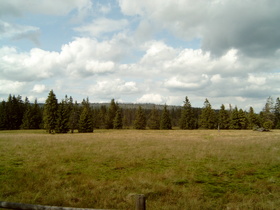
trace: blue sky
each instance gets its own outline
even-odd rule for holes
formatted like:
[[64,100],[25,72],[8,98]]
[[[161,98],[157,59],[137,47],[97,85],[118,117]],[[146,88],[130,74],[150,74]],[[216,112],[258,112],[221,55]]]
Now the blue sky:
[[146,103],[181,105],[187,95],[194,107],[202,107],[206,97],[214,108],[219,108],[221,104],[237,106],[246,110],[251,106],[257,111],[261,111],[269,95],[275,99],[280,96],[280,27],[280,2],[272,0],[243,1],[239,0],[199,0],[195,1],[187,0],[174,1],[170,0],[141,0],[55,0],[0,0],[0,99],[6,100],[9,94],[21,95],[33,102],[36,98],[43,103],[52,88],[60,101],[67,94],[79,102],[88,96],[91,102],[108,102],[113,98],[119,102]]

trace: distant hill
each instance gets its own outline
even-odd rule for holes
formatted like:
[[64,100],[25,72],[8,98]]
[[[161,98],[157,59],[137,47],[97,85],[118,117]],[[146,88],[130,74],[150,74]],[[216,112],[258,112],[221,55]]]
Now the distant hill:
[[[149,103],[143,103],[145,104],[139,103],[116,103],[118,104],[120,108],[127,109],[138,109],[139,105],[140,106],[144,109],[153,109],[155,105],[156,109],[163,110],[164,106],[165,105],[160,105]],[[110,103],[91,103],[91,106],[94,108],[100,108],[102,106],[110,107]],[[183,106],[167,105],[167,108],[170,110],[174,108],[175,109],[179,109]]]

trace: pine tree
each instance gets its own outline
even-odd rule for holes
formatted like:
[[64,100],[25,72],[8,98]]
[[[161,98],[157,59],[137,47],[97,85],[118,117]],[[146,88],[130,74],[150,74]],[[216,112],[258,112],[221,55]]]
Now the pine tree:
[[207,98],[204,103],[204,106],[201,113],[200,118],[200,126],[203,128],[207,129],[211,129],[215,128],[215,113],[211,106],[211,105]]
[[102,105],[99,110],[97,115],[98,117],[97,116],[98,120],[98,128],[102,128],[100,129],[106,128],[107,111],[107,110],[106,106]]
[[116,113],[116,115],[114,121],[114,129],[122,129],[123,128],[122,117],[122,113],[121,109],[118,109]]
[[17,96],[17,98],[14,94],[13,96],[9,95],[8,100],[5,104],[5,126],[7,130],[11,130],[20,129],[20,127],[22,123],[23,116],[25,111],[25,107],[23,101],[21,100],[21,96]]
[[32,111],[33,115],[31,123],[31,129],[38,129],[42,128],[43,115],[42,110],[38,104],[37,99],[35,99],[34,104],[32,106]]
[[7,129],[6,124],[7,121],[6,116],[6,102],[3,100],[0,105],[0,130],[4,130]]
[[280,129],[280,101],[279,96],[276,100],[274,111],[275,118],[274,122],[275,126],[276,129]]
[[156,106],[154,106],[150,114],[147,124],[150,129],[156,129],[154,130],[160,129],[160,120],[159,111],[154,107]]
[[249,129],[253,129],[255,127],[259,126],[259,124],[257,114],[255,114],[253,107],[251,107],[249,108],[248,119],[248,127]]
[[242,109],[239,109],[238,114],[239,120],[239,124],[241,129],[247,129],[248,121],[248,120],[245,113]]
[[239,116],[239,112],[237,106],[232,110],[231,116],[230,127],[232,129],[241,129],[240,121]]
[[167,109],[167,105],[165,105],[161,116],[160,127],[160,129],[165,130],[172,129],[172,127],[170,115],[168,110]]
[[123,118],[123,128],[125,129],[129,129],[129,123],[126,115],[124,115]]
[[67,96],[66,99],[61,101],[62,102],[58,104],[58,109],[57,114],[56,125],[55,129],[56,133],[66,133],[70,130],[69,127],[69,114],[70,114],[67,102]]
[[118,111],[118,106],[115,102],[114,99],[112,99],[107,113],[106,118],[105,128],[108,129],[113,129],[114,127],[114,120],[116,115],[117,109]]
[[25,100],[25,110],[22,122],[21,128],[24,129],[31,129],[32,119],[33,116],[32,107],[29,102],[27,98]]
[[188,98],[189,97],[186,97],[184,103],[184,105],[181,112],[180,124],[180,128],[183,129],[194,129],[195,127],[195,120],[193,110],[191,106],[191,104]]
[[80,112],[79,106],[76,100],[74,104],[73,103],[71,97],[70,99],[70,104],[69,104],[71,109],[69,119],[69,128],[72,134],[73,132],[74,134],[74,130],[79,128],[79,124]]
[[219,112],[219,128],[222,129],[229,129],[230,125],[230,119],[229,112],[226,110],[224,105],[222,103],[221,108]]
[[44,117],[43,115],[44,121],[44,128],[45,128],[47,132],[52,133],[55,131],[57,118],[58,103],[57,102],[56,96],[53,91],[54,90],[51,90],[45,103],[44,108]]
[[93,132],[92,114],[91,113],[90,106],[88,98],[86,99],[88,100],[83,100],[82,105],[83,105],[82,110],[80,117],[79,123],[79,127],[78,131],[81,133],[84,133]]
[[[263,113],[263,127],[269,127],[267,125],[268,125],[269,125],[270,129],[274,127],[275,118],[274,111],[274,104],[273,100],[271,96],[269,96],[266,103],[264,108],[263,109],[262,113]],[[264,126],[265,123],[266,125],[266,126]]]
[[146,119],[144,111],[143,111],[141,106],[139,106],[138,110],[137,110],[135,119],[134,124],[134,128],[137,129],[145,129],[146,127]]

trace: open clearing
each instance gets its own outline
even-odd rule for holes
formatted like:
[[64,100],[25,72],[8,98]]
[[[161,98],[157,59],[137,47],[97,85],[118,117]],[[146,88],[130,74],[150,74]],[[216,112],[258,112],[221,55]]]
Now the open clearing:
[[280,204],[280,131],[267,132],[241,131],[194,130],[190,131],[174,130],[155,131],[151,130],[97,130],[93,133],[85,134],[74,133],[70,134],[51,135],[42,130],[24,131],[0,131],[0,200],[4,201],[30,203],[34,204],[91,208],[108,208],[131,209],[131,194],[145,194],[147,198],[147,209],[272,209],[278,209]]

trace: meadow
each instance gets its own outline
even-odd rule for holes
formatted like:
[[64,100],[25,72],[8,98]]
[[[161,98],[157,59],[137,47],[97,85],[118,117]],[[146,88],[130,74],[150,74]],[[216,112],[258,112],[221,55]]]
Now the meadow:
[[81,208],[132,209],[132,194],[145,194],[147,199],[147,209],[164,209],[168,210],[185,209],[279,209],[280,202],[280,130],[269,132],[257,132],[249,130],[220,130],[159,130],[96,130],[92,133],[82,134],[48,134],[43,130],[21,130],[17,131],[0,131],[0,201],[7,201],[46,205],[79,207]]

